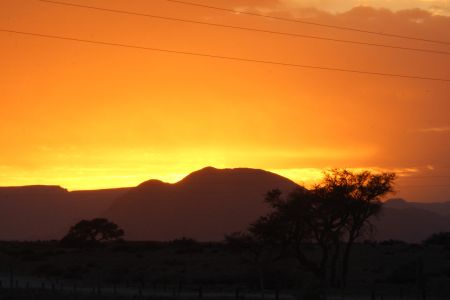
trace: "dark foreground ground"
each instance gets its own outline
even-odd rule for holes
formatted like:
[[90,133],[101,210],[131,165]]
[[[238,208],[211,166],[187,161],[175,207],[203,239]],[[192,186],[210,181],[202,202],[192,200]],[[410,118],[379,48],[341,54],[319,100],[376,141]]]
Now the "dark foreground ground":
[[[245,253],[219,243],[198,243],[188,240],[180,240],[175,242],[160,243],[156,242],[127,242],[91,249],[71,249],[61,247],[58,242],[0,242],[0,299],[158,299],[260,299],[277,300],[299,299],[315,284],[310,275],[301,271],[294,259],[284,259],[273,263],[253,264]],[[349,283],[346,289],[327,289],[324,293],[331,299],[450,299],[450,251],[444,247],[415,245],[393,242],[356,245],[353,253]],[[314,254],[315,248],[311,246],[310,253]]]

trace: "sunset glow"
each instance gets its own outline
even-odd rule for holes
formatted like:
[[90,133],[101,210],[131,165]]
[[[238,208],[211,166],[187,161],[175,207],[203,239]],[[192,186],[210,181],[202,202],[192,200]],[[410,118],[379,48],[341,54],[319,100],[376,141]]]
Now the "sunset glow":
[[[133,186],[152,178],[175,183],[191,172],[206,166],[221,168],[247,167],[265,169],[307,185],[320,179],[325,168],[342,168],[396,171],[401,176],[396,185],[397,196],[420,201],[450,201],[450,82],[445,82],[345,73],[181,55],[65,41],[0,32],[0,121],[0,186],[39,184],[60,185],[70,190]],[[318,66],[429,77],[450,78],[450,55],[374,47],[206,26],[64,6],[38,1],[17,0],[0,2],[0,28],[165,49]],[[291,18],[298,17],[315,22],[450,42],[450,2],[435,0],[394,1],[376,0],[367,1],[237,0],[196,0],[192,2]],[[155,15],[341,39],[450,52],[450,44],[434,44],[273,20],[156,0],[152,1],[63,0],[68,2]]]

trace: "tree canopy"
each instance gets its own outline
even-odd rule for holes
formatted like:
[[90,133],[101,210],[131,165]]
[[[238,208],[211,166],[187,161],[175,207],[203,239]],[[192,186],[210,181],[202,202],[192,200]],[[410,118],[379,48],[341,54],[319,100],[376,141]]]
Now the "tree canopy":
[[[301,268],[310,272],[323,283],[328,282],[334,286],[338,283],[345,284],[352,246],[360,238],[366,236],[374,230],[371,219],[380,213],[382,208],[381,198],[393,191],[393,183],[396,175],[392,173],[384,173],[376,174],[368,171],[354,172],[346,170],[335,169],[325,173],[323,181],[310,189],[300,188],[285,196],[278,190],[270,191],[266,197],[266,201],[272,208],[271,212],[255,221],[242,236],[249,249],[248,243],[252,241],[257,242],[260,250],[261,245],[265,245],[267,251],[271,251],[275,248],[284,253],[295,256]],[[311,255],[307,250],[312,243],[320,249],[320,254],[317,260],[317,254]],[[338,269],[341,274],[338,279]]]
[[70,228],[69,232],[63,238],[61,241],[64,245],[71,246],[91,246],[100,244],[102,242],[111,241],[115,241],[120,239],[124,236],[124,231],[118,227],[118,225],[104,218],[97,218],[90,220],[83,220],[79,222]]

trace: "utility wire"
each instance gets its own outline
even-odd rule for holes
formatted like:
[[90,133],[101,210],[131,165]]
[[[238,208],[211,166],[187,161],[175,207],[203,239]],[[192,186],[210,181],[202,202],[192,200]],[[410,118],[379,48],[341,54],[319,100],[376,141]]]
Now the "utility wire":
[[236,14],[240,14],[261,17],[271,19],[304,24],[323,27],[336,29],[370,34],[411,40],[418,41],[440,44],[446,45],[450,45],[450,41],[445,41],[428,39],[410,36],[391,33],[387,33],[368,30],[361,29],[354,27],[350,27],[327,24],[308,21],[303,20],[296,18],[291,18],[281,17],[266,15],[259,13],[250,12],[242,11],[237,11],[233,9],[226,8],[197,3],[187,1],[177,0],[164,0],[166,1],[174,3],[211,9],[229,12]]
[[205,57],[233,61],[247,62],[290,67],[328,71],[332,71],[368,75],[388,77],[402,78],[433,81],[446,82],[450,82],[450,79],[444,78],[430,77],[410,75],[367,71],[349,69],[341,68],[299,64],[257,59],[236,57],[194,52],[183,51],[149,47],[133,45],[121,43],[108,42],[69,37],[57,35],[53,35],[29,32],[4,29],[0,29],[0,32],[15,34],[26,36],[31,36],[45,38],[78,42],[101,45],[144,50],[149,51],[186,55],[200,57]]
[[417,176],[411,175],[409,176],[400,176],[396,179],[400,180],[423,179],[435,179],[446,178],[450,178],[450,176],[443,175],[439,175],[421,176]]
[[450,185],[399,185],[400,188],[405,187],[424,188],[446,188],[450,187]]
[[396,46],[384,44],[365,42],[325,37],[313,35],[309,35],[293,33],[277,31],[261,29],[250,27],[237,26],[224,24],[200,21],[178,18],[161,16],[142,13],[108,8],[86,5],[50,0],[36,0],[38,1],[50,4],[55,4],[65,6],[89,9],[114,13],[158,19],[170,21],[189,23],[210,26],[234,29],[237,30],[249,31],[294,37],[329,41],[334,42],[347,43],[357,45],[370,46],[394,49],[430,53],[450,55],[449,51],[443,51],[401,46]]

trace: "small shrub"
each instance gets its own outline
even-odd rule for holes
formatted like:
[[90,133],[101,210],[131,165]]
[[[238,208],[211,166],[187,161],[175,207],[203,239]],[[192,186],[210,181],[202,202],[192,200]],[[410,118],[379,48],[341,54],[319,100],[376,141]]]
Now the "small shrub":
[[385,246],[391,246],[402,245],[406,245],[407,243],[401,240],[391,239],[383,241],[382,241],[378,244]]
[[424,241],[423,244],[428,245],[434,245],[445,246],[450,247],[450,232],[439,232],[433,234]]

